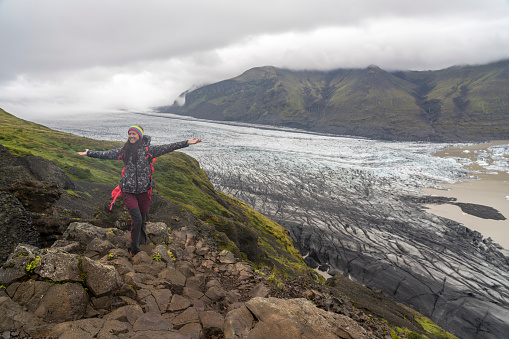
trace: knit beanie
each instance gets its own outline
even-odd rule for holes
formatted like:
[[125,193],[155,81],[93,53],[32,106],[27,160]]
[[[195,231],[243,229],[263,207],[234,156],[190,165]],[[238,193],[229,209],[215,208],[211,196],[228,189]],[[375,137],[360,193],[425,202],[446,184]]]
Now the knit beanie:
[[144,138],[143,137],[143,130],[140,126],[134,125],[132,126],[130,126],[128,132],[131,131],[132,131],[136,132],[139,136],[140,139]]

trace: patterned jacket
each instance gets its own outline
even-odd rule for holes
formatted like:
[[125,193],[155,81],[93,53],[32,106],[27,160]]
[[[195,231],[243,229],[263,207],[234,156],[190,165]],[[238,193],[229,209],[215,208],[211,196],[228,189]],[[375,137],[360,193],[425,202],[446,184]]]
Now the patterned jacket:
[[[128,193],[135,194],[147,192],[151,188],[150,167],[150,163],[147,157],[148,153],[155,157],[171,152],[178,149],[183,148],[188,146],[187,140],[179,142],[163,145],[150,146],[151,137],[144,135],[142,140],[144,146],[140,146],[137,153],[137,160],[135,163],[131,157],[125,165],[125,171],[119,185],[123,193]],[[101,159],[118,159],[122,152],[122,148],[106,151],[94,151],[90,150],[87,152],[87,156]],[[148,147],[148,152],[144,149]]]

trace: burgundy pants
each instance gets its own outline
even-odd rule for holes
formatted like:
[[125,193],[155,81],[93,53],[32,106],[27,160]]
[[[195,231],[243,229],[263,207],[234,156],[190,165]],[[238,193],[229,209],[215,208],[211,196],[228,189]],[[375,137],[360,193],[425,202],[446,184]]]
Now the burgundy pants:
[[140,245],[146,244],[146,224],[150,201],[150,195],[148,192],[135,194],[126,193],[122,192],[124,202],[129,211],[131,218],[131,246],[130,250],[134,255],[140,251]]

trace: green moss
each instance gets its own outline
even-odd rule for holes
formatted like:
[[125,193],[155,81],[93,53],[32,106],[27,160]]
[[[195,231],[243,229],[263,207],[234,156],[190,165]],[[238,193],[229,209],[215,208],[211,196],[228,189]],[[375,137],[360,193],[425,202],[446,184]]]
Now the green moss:
[[171,250],[169,248],[167,251],[168,256],[169,256],[171,261],[174,262],[176,261],[176,259],[173,254]]
[[445,331],[429,319],[423,316],[416,316],[415,319],[423,328],[425,331],[438,337],[438,338],[449,339],[457,339],[457,337]]
[[[458,339],[455,336],[445,331],[438,326],[429,319],[423,316],[417,312],[405,306],[402,306],[413,314],[413,318],[422,326],[423,331],[432,335],[436,338],[447,339]],[[401,338],[418,339],[425,339],[429,338],[426,335],[417,333],[406,328],[395,327],[396,332],[391,330],[391,337],[395,339]]]
[[241,256],[240,251],[234,242],[230,240],[231,239],[227,237],[225,233],[216,231],[214,234],[214,237],[219,246],[221,250],[227,250],[233,253],[237,256]]
[[27,263],[25,268],[27,272],[32,273],[33,273],[39,262],[40,262],[41,258],[40,256],[36,256],[35,260],[31,261],[32,262]]
[[151,256],[152,260],[157,261],[155,262],[160,262],[162,259],[161,254],[157,253],[156,253]]
[[[79,277],[83,280],[83,284],[85,284],[87,278],[87,276],[85,272],[83,271],[82,264],[82,258],[78,258],[78,267],[80,274],[79,272]],[[83,286],[86,287],[85,285]]]
[[66,190],[65,190],[69,195],[79,198],[81,198],[81,196],[76,192],[72,190],[68,190],[70,189]]
[[283,290],[285,289],[284,284],[284,283],[273,274],[272,274],[267,277],[264,279],[274,284],[278,289]]

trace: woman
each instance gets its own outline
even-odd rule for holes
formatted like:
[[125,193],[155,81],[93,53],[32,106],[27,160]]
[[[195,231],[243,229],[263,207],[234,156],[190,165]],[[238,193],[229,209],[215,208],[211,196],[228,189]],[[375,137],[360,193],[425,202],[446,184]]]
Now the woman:
[[155,157],[201,142],[201,139],[194,138],[184,141],[164,145],[150,146],[151,137],[143,134],[143,129],[137,125],[129,127],[128,134],[128,140],[122,148],[106,151],[94,151],[87,149],[83,152],[77,152],[78,154],[101,159],[122,159],[124,163],[124,169],[119,186],[120,191],[131,216],[131,243],[130,254],[133,256],[140,252],[140,245],[146,244],[146,224],[150,201],[150,194],[154,185],[152,177],[152,162]]

